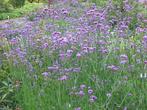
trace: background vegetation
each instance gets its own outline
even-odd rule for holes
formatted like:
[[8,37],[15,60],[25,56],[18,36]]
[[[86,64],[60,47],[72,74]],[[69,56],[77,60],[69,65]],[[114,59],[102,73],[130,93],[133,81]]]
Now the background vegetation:
[[29,13],[34,11],[39,8],[43,7],[43,6],[45,2],[46,1],[41,0],[43,1],[40,0],[38,4],[38,2],[33,0],[33,1],[31,4],[29,1],[21,0],[1,0],[0,5],[0,20],[15,18],[23,16]]

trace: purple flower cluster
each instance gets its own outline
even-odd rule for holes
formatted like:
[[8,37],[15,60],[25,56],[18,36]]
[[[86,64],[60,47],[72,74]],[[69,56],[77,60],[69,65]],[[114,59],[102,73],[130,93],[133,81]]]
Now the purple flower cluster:
[[71,92],[70,93],[71,96],[77,96],[81,98],[86,97],[88,96],[89,98],[89,102],[92,103],[96,102],[97,100],[97,96],[93,95],[95,94],[93,89],[92,88],[87,86],[84,84],[82,84],[82,86],[81,84],[79,88],[73,88]]

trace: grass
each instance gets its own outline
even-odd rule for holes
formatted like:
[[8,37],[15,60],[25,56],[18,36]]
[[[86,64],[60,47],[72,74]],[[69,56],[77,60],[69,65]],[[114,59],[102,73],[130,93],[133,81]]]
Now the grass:
[[4,20],[10,18],[8,19],[14,18],[21,17],[31,12],[36,10],[36,9],[41,7],[43,4],[44,3],[27,3],[21,8],[19,8],[13,9],[8,12],[0,13],[0,20]]
[[[17,97],[19,101],[19,103],[24,110],[72,110],[77,106],[81,106],[82,109],[87,110],[98,110],[96,109],[105,110],[113,110],[124,109],[125,105],[130,110],[139,110],[140,107],[142,109],[140,110],[145,110],[146,106],[146,105],[142,104],[146,101],[146,92],[147,84],[144,80],[142,83],[142,80],[138,79],[139,75],[139,72],[135,71],[132,73],[127,72],[123,71],[116,72],[114,73],[110,71],[107,71],[103,66],[103,62],[114,62],[113,55],[115,54],[113,52],[112,53],[105,57],[109,57],[109,59],[103,59],[97,54],[92,54],[80,60],[77,64],[80,68],[82,68],[80,73],[77,74],[73,73],[71,74],[74,74],[70,76],[71,79],[66,81],[61,82],[51,78],[44,79],[39,75],[40,71],[39,68],[37,69],[38,79],[33,79],[33,76],[29,76],[23,68],[18,71],[20,69],[12,67],[14,69],[10,72],[12,73],[16,73],[12,75],[22,81],[21,90],[17,93]],[[95,93],[98,97],[98,101],[94,104],[89,104],[88,100],[88,96],[86,95],[83,97],[68,96],[72,87],[77,87],[77,88],[82,84],[84,84],[94,89]],[[63,66],[70,67],[72,67],[73,64],[69,62]],[[110,92],[112,96],[107,98],[106,94],[108,93]],[[125,74],[130,79],[126,80],[124,78]],[[93,80],[92,77],[94,75],[96,79],[96,81]],[[44,62],[51,62],[50,59],[49,59]],[[127,45],[124,45],[120,47],[123,48]],[[71,60],[75,60],[74,56]],[[134,77],[131,75],[134,74]],[[48,67],[44,67],[42,68],[46,68]],[[106,81],[105,83],[102,81]],[[87,90],[85,90],[86,94]],[[115,43],[114,46],[116,46]],[[122,53],[122,51],[119,52]],[[131,96],[128,95],[131,94]]]
[[[135,71],[128,72],[128,71],[124,69],[126,65],[120,65],[122,69],[115,72],[107,70],[104,65],[110,63],[112,64],[117,62],[115,56],[126,53],[131,55],[135,54],[133,50],[128,51],[124,49],[129,46],[122,38],[121,43],[117,43],[120,39],[116,37],[108,39],[113,42],[110,46],[110,50],[115,47],[121,47],[117,54],[117,52],[110,51],[108,55],[103,56],[98,53],[94,53],[90,54],[79,60],[77,60],[74,55],[70,60],[72,61],[63,62],[62,63],[63,68],[68,68],[73,67],[73,61],[76,61],[76,63],[81,69],[80,73],[70,73],[70,79],[65,81],[59,81],[55,79],[51,76],[47,78],[42,77],[41,74],[42,72],[47,70],[47,66],[53,65],[53,59],[58,59],[55,54],[50,57],[46,57],[44,53],[40,53],[42,57],[47,60],[44,60],[45,65],[41,68],[37,67],[35,69],[37,73],[29,74],[23,66],[19,65],[19,68],[13,67],[11,63],[10,65],[11,70],[11,74],[14,79],[21,81],[21,85],[19,89],[16,93],[16,99],[18,102],[19,106],[25,110],[74,110],[78,105],[84,110],[98,110],[96,109],[103,110],[123,110],[126,106],[130,110],[143,110],[147,107],[145,103],[147,96],[146,94],[147,86],[146,80],[140,79],[140,73],[143,72],[143,64],[137,65],[133,60],[130,55],[129,60],[135,65]],[[90,87],[94,90],[94,94],[99,98],[94,104],[90,104],[88,100],[89,100],[89,96],[86,94],[88,89],[86,88],[84,91],[86,96],[80,97],[68,94],[72,91],[72,87],[76,87],[78,91],[81,84],[85,84],[85,85]],[[55,77],[59,73],[51,73]],[[33,75],[38,75],[36,80]],[[111,95],[109,98],[107,95],[109,92]]]

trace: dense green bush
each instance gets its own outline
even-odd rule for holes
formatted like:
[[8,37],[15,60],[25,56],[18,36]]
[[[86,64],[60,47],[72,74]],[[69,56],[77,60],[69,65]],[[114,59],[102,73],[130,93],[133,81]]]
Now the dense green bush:
[[0,20],[3,20],[8,19],[9,16],[10,19],[24,16],[29,13],[33,11],[36,11],[36,9],[40,8],[44,5],[41,3],[26,3],[23,7],[10,10],[10,12],[5,13],[7,12],[1,12],[0,15]]
[[0,5],[0,13],[3,12],[9,12],[11,8],[11,5],[6,2],[5,0],[1,0]]
[[11,0],[9,1],[13,6],[13,7],[17,8],[21,7],[25,4],[25,0]]
[[47,2],[47,0],[29,0],[27,1],[31,3],[35,2],[39,3],[43,2]]

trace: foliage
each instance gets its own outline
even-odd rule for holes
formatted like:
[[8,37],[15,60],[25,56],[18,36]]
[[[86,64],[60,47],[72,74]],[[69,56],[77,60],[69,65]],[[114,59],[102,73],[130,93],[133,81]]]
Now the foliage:
[[29,13],[32,12],[38,8],[42,7],[43,4],[39,3],[40,4],[36,3],[26,3],[25,6],[21,7],[23,8],[18,8],[10,10],[10,11],[5,13],[5,12],[0,13],[0,20],[8,19],[8,16],[11,20],[11,18],[15,18],[24,16]]
[[28,2],[33,3],[34,2],[39,3],[43,3],[48,1],[46,0],[28,0]]
[[13,7],[4,0],[1,0],[0,5],[0,13],[5,12],[9,12],[11,9]]
[[10,1],[10,5],[11,3],[13,7],[18,8],[19,8],[25,5],[25,0],[10,0],[9,3]]
[[0,60],[0,109],[5,109],[10,110],[12,108],[14,109],[16,105],[14,95],[14,86],[15,86],[13,82],[10,78],[10,71],[9,64],[5,57],[1,55],[3,54],[2,50],[3,51],[2,49],[8,50],[5,48],[1,48],[0,58],[3,58],[1,59]]
[[0,108],[2,109],[6,109],[7,106],[7,110],[9,108],[13,108],[14,109],[16,105],[14,95],[14,86],[10,78],[9,79],[1,80],[0,83]]

